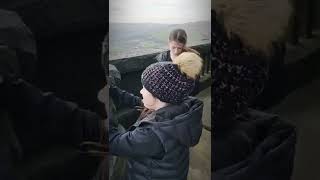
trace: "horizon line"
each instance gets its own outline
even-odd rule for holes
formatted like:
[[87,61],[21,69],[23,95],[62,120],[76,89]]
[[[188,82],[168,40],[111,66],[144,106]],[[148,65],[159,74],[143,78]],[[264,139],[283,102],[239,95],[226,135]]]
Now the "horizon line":
[[199,20],[197,21],[191,21],[179,23],[167,23],[151,22],[125,22],[113,21],[109,22],[109,24],[112,23],[116,23],[121,24],[119,23],[125,24],[123,23],[128,24],[171,24],[169,25],[180,24],[194,23],[197,22],[209,22],[210,24],[211,20]]

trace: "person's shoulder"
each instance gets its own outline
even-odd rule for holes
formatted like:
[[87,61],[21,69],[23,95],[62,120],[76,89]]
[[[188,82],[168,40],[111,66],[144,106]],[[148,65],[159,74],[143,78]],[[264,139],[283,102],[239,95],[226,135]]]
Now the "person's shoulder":
[[161,52],[156,56],[156,60],[159,62],[170,61],[170,54],[169,50]]

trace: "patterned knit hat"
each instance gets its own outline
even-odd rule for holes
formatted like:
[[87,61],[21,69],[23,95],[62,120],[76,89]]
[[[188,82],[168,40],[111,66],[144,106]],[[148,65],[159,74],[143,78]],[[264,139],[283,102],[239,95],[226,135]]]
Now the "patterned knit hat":
[[189,52],[185,52],[181,54],[171,62],[160,62],[152,64],[146,68],[142,74],[141,79],[142,84],[152,95],[156,97],[160,100],[172,104],[180,104],[192,91],[195,85],[195,80],[200,73],[202,66],[202,60],[199,56],[194,53]]

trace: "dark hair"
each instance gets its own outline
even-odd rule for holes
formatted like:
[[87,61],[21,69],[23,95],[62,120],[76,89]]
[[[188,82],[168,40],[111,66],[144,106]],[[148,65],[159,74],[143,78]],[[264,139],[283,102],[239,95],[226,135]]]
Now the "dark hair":
[[140,116],[138,117],[138,121],[139,121],[143,119],[148,115],[152,113],[154,110],[151,110],[145,107],[144,106],[141,110]]
[[171,31],[169,37],[169,41],[174,41],[184,44],[188,43],[187,42],[187,34],[185,30],[181,29],[175,29]]

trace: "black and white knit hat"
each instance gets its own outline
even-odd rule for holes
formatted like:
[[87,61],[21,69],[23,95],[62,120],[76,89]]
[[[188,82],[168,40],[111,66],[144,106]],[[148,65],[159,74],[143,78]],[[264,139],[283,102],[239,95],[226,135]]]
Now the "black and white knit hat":
[[141,79],[142,84],[152,95],[156,97],[160,100],[172,104],[180,104],[192,91],[195,85],[195,80],[200,73],[202,66],[202,60],[197,54],[189,52],[185,52],[181,54],[171,62],[160,62],[152,64],[146,68],[142,74]]

